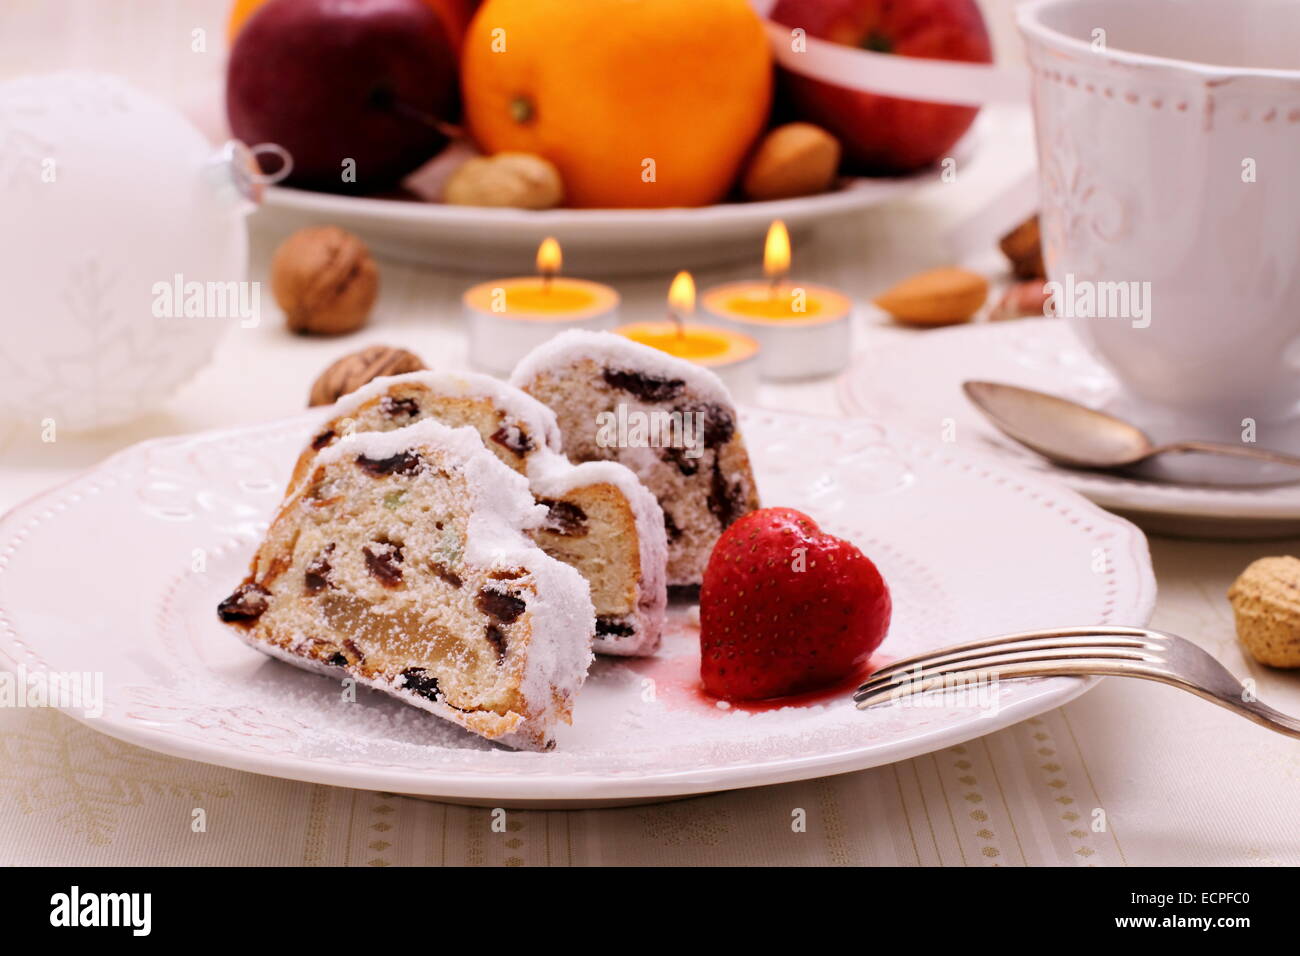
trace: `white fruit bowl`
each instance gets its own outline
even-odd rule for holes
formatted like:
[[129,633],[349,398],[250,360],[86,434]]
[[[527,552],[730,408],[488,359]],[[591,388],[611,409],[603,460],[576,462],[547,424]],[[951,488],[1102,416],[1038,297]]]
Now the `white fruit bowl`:
[[[277,238],[308,225],[332,223],[357,233],[379,256],[434,268],[503,274],[531,273],[538,244],[547,236],[557,236],[564,250],[566,272],[573,275],[630,275],[699,268],[747,260],[759,263],[765,231],[774,219],[783,219],[797,238],[821,223],[857,214],[941,181],[941,170],[935,167],[903,178],[848,178],[833,192],[787,200],[726,203],[697,208],[637,209],[560,209],[537,211],[459,206],[414,200],[350,197],[279,187],[269,188],[252,224]],[[1019,167],[996,172],[1004,179],[1022,178],[1033,162],[1032,128],[1024,107],[985,109],[953,153],[963,178],[988,175],[981,161],[998,164],[1010,155],[1023,157]],[[985,150],[982,145],[996,143],[998,150]]]

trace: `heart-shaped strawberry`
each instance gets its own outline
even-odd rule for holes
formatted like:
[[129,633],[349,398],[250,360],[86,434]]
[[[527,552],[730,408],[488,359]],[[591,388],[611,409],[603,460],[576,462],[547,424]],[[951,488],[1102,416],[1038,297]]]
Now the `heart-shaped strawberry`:
[[701,674],[705,690],[716,696],[733,700],[752,700],[801,693],[832,685],[850,675],[880,645],[888,629],[892,607],[889,590],[873,562],[851,543],[822,532],[810,517],[792,508],[769,508],[752,512],[734,523],[718,540],[705,572],[700,596]]

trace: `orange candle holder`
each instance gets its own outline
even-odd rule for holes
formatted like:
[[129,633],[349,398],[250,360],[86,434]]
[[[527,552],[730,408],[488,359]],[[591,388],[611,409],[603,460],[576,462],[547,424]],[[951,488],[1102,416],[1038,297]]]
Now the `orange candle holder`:
[[496,280],[473,286],[463,294],[463,307],[469,329],[469,351],[471,362],[482,369],[500,374],[509,373],[523,356],[559,332],[573,328],[608,332],[618,321],[619,294],[612,288],[600,283],[558,276],[562,258],[559,242],[549,237],[538,246],[537,261],[539,275]]
[[736,400],[753,403],[757,399],[761,346],[752,336],[724,327],[694,322],[677,322],[668,320],[624,324],[613,331],[632,340],[709,369],[719,376]]
[[760,374],[765,380],[784,381],[820,377],[842,371],[850,358],[852,301],[845,295],[827,287],[794,282],[787,278],[792,252],[789,234],[783,220],[772,221],[764,243],[763,264],[767,282],[754,280],[729,283],[707,291],[700,302],[703,312],[722,324],[752,336],[761,344]]
[[482,369],[496,373],[508,373],[524,355],[559,332],[573,328],[609,331],[618,323],[619,295],[614,289],[600,283],[561,277],[545,280],[535,277],[519,277],[486,282],[472,287],[463,294],[463,307],[469,328],[469,351],[471,362]]
[[776,284],[759,280],[727,283],[708,290],[701,298],[701,310],[717,323],[754,337],[761,345],[760,376],[766,380],[783,381],[805,379],[835,374],[847,366],[850,357],[852,301],[845,295],[828,287],[788,281]]

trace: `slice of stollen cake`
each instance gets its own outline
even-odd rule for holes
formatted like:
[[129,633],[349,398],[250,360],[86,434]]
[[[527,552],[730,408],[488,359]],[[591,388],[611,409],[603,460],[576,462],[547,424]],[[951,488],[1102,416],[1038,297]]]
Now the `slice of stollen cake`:
[[391,431],[350,434],[321,450],[277,513],[243,583],[218,608],[219,617],[257,650],[315,671],[358,680],[492,740],[521,749],[550,750],[556,723],[568,721],[591,660],[594,615],[586,582],[571,567],[546,555],[526,534],[548,520],[548,510],[535,502],[525,479],[488,452],[476,431],[427,420]]
[[564,454],[572,461],[615,461],[627,466],[658,499],[663,510],[668,542],[668,585],[689,588],[699,586],[714,543],[731,523],[759,506],[758,493],[733,402],[723,382],[709,370],[612,333],[569,330],[533,350],[517,365],[510,382],[549,406],[557,416]]
[[576,568],[588,580],[596,616],[596,652],[617,655],[648,655],[658,647],[665,620],[667,545],[662,512],[655,498],[628,469],[611,461],[573,465],[559,452],[560,434],[553,411],[530,396],[491,376],[475,373],[421,371],[375,380],[336,403],[331,417],[304,451],[295,470],[295,485],[309,472],[316,454],[348,433],[391,430],[425,418],[476,428],[484,443],[504,464],[527,476],[533,495],[550,510],[547,522],[529,533],[545,552]]

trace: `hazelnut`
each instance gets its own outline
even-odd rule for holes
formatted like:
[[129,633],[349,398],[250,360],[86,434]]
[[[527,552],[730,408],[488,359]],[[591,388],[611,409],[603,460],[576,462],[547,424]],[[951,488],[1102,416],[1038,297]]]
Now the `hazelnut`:
[[1046,279],[1046,274],[1041,249],[1039,217],[1035,214],[1023,222],[1001,239],[999,244],[1002,251],[1009,261],[1016,277],[1020,279]]
[[504,152],[488,157],[476,157],[465,161],[449,178],[444,191],[444,198],[447,203],[459,205],[548,209],[559,205],[563,198],[563,185],[558,171],[553,164],[539,156],[518,152]]
[[293,332],[328,335],[344,334],[361,328],[367,321],[378,292],[378,270],[363,242],[350,233],[333,225],[300,229],[281,244],[274,255],[271,266],[271,280],[274,297],[285,315],[287,327]]
[[419,357],[404,349],[382,345],[373,345],[344,356],[333,363],[316,379],[310,391],[309,406],[329,405],[380,376],[396,375],[422,370],[426,367]]
[[772,129],[762,140],[753,155],[742,177],[742,191],[747,198],[754,200],[770,200],[809,195],[826,191],[833,185],[841,156],[841,148],[837,139],[822,128],[805,122],[794,122]]
[[1234,610],[1238,638],[1248,653],[1261,664],[1281,668],[1300,668],[1300,560],[1291,556],[1260,558],[1248,566],[1229,589],[1228,596]]

